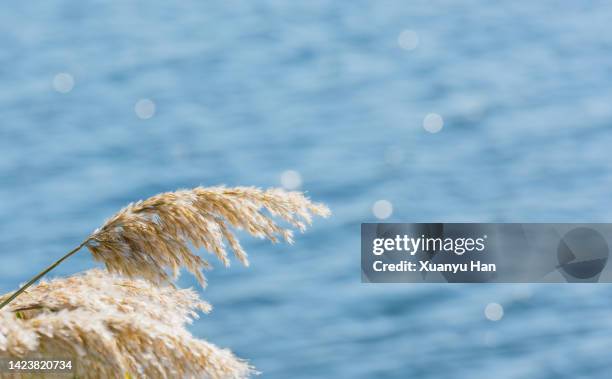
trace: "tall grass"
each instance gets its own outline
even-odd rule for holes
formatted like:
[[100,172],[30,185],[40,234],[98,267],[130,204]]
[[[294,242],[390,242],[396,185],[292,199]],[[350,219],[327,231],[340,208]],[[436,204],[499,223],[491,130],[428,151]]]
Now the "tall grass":
[[[301,193],[275,189],[265,190],[249,187],[227,188],[223,187],[199,188],[159,194],[145,200],[130,204],[106,221],[80,244],[30,280],[17,291],[0,297],[0,355],[17,358],[32,356],[68,356],[77,358],[77,377],[115,377],[127,374],[137,377],[169,378],[184,377],[243,378],[253,373],[254,369],[229,351],[193,337],[185,327],[201,312],[209,312],[212,308],[191,290],[177,289],[173,284],[182,267],[192,273],[203,287],[207,284],[202,271],[212,265],[196,252],[200,247],[212,253],[227,267],[230,263],[227,245],[241,263],[248,266],[248,257],[231,229],[244,230],[255,237],[292,242],[292,231],[276,223],[274,217],[303,232],[314,215],[327,217],[330,213],[326,206],[312,202]],[[96,260],[103,262],[107,270],[91,270],[76,276],[37,283],[39,279],[82,248],[86,246]]]

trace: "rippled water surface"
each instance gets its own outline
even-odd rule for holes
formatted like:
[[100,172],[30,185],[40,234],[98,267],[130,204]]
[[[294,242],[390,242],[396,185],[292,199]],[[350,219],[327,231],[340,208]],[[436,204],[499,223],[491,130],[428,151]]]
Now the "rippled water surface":
[[[547,378],[610,377],[612,338],[612,287],[608,285],[368,285],[359,283],[359,224],[375,220],[371,207],[378,200],[388,200],[394,208],[389,221],[507,221],[602,222],[611,220],[612,70],[611,6],[606,2],[527,1],[502,4],[488,1],[338,2],[329,1],[135,2],[12,2],[0,11],[0,288],[5,293],[69,249],[124,204],[162,191],[202,184],[280,186],[283,172],[295,170],[311,197],[329,203],[335,216],[319,222],[292,247],[242,239],[252,258],[252,267],[212,270],[204,296],[216,309],[192,325],[193,332],[250,360],[268,378]],[[94,265],[85,252],[55,271],[67,275]],[[501,303],[505,314],[499,322],[488,321],[483,312],[488,303]],[[180,284],[191,287],[196,282],[185,274]]]

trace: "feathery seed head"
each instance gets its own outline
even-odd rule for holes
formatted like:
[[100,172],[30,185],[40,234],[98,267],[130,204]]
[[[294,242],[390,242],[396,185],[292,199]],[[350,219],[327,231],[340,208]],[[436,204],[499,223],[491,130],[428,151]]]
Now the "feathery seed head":
[[181,377],[231,378],[245,378],[254,373],[253,368],[227,350],[193,337],[184,327],[200,310],[207,311],[211,308],[199,299],[192,290],[180,290],[171,286],[157,287],[142,279],[133,280],[116,276],[100,270],[91,270],[84,274],[40,283],[18,298],[7,308],[0,310],[0,356],[15,358],[53,358],[64,357],[74,359],[76,368],[75,376],[87,378],[114,377],[127,373],[134,377],[172,378]]
[[[201,271],[210,267],[209,263],[193,252],[190,247],[203,248],[217,256],[226,267],[230,264],[226,243],[243,265],[248,265],[247,255],[230,228],[246,231],[254,236],[277,242],[280,238],[292,243],[292,231],[276,224],[272,217],[277,217],[303,232],[312,221],[312,214],[326,217],[331,213],[325,205],[313,203],[300,192],[288,192],[278,189],[263,190],[251,187],[239,187],[235,188],[215,187],[208,188],[198,187],[194,189],[164,193],[130,204],[106,221],[104,225],[89,236],[87,246],[95,259],[103,262],[109,271],[132,277],[140,276],[154,283],[170,282],[177,277],[182,266],[195,275],[201,285],[205,287],[205,279]],[[264,214],[263,209],[267,210],[270,216]]]
[[178,289],[172,286],[157,286],[142,279],[130,279],[112,274],[102,270],[94,269],[66,278],[60,278],[47,281],[42,281],[14,300],[9,307],[12,311],[20,312],[23,318],[28,319],[46,311],[57,312],[63,310],[70,310],[83,309],[93,312],[139,313],[159,322],[171,325],[183,325],[198,317],[198,311],[208,313],[212,308],[207,302],[200,300],[197,294],[191,289]]

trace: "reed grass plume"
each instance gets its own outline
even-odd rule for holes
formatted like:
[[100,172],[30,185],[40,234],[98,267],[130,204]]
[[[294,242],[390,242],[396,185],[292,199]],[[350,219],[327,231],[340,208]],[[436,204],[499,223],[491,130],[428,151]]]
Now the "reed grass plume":
[[255,372],[246,362],[234,356],[229,350],[220,348],[206,341],[194,338],[184,327],[201,311],[209,311],[211,306],[199,300],[194,291],[177,289],[171,286],[157,287],[143,280],[133,280],[116,276],[100,270],[91,270],[82,275],[42,282],[14,301],[11,306],[0,311],[0,356],[13,358],[38,357],[48,358],[69,357],[75,359],[75,376],[84,378],[119,377],[127,373],[131,377],[172,378],[184,377],[213,378],[244,378]]
[[66,310],[84,309],[91,312],[112,312],[128,314],[137,313],[164,324],[181,326],[192,321],[199,316],[199,312],[208,313],[213,309],[210,304],[200,299],[195,291],[191,289],[178,289],[172,286],[158,286],[142,279],[131,279],[108,273],[104,270],[92,269],[80,274],[65,278],[59,278],[48,281],[44,280],[14,300],[8,308],[14,312],[19,312],[22,319],[28,319],[46,311],[55,312]]
[[211,267],[207,261],[193,252],[192,248],[203,248],[217,256],[226,267],[230,264],[226,243],[241,263],[248,265],[247,255],[231,229],[244,230],[254,236],[276,242],[281,239],[292,243],[292,231],[277,224],[272,217],[277,217],[303,232],[311,222],[313,215],[327,216],[331,213],[325,205],[312,202],[300,192],[288,192],[278,189],[263,190],[251,187],[239,187],[235,188],[215,187],[208,188],[198,187],[193,189],[159,194],[145,200],[130,204],[113,216],[100,228],[87,238],[86,245],[95,259],[103,262],[109,271],[132,277],[140,276],[155,283],[170,282],[178,276],[181,266],[185,268],[195,276],[201,285],[205,287],[205,278],[201,270]]
[[226,267],[230,264],[226,243],[243,265],[248,265],[248,258],[232,229],[244,230],[254,236],[277,242],[280,238],[292,244],[292,231],[277,224],[273,218],[278,217],[302,232],[311,224],[313,215],[327,217],[331,213],[325,205],[312,202],[300,192],[288,192],[278,189],[263,190],[252,187],[227,188],[223,187],[197,188],[159,194],[145,200],[130,204],[106,221],[104,225],[97,229],[80,244],[32,278],[13,293],[1,300],[0,309],[4,308],[45,275],[86,245],[95,259],[104,263],[108,271],[122,274],[131,278],[141,277],[157,284],[171,282],[177,278],[182,266],[194,274],[201,286],[207,285],[202,270],[211,267],[207,260],[194,253],[193,249],[203,248],[216,255]]

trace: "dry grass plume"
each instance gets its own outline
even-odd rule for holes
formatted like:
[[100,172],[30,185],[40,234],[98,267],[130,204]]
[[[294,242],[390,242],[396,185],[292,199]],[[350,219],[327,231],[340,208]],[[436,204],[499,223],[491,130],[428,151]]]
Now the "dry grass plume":
[[80,274],[65,278],[59,278],[48,281],[44,280],[24,293],[13,301],[8,308],[14,312],[20,312],[21,317],[28,319],[46,311],[55,312],[80,309],[92,312],[105,312],[109,311],[126,314],[137,313],[164,324],[181,326],[198,317],[198,312],[207,313],[211,311],[211,305],[199,298],[196,292],[191,289],[180,289],[170,286],[158,286],[142,279],[131,279],[111,274],[103,270],[93,269]]
[[[193,189],[159,194],[145,200],[130,204],[109,219],[88,238],[86,245],[95,259],[104,263],[109,271],[123,274],[129,277],[142,277],[154,283],[170,282],[178,276],[180,268],[184,267],[196,277],[202,286],[206,285],[202,270],[211,266],[208,262],[193,252],[191,248],[203,248],[215,254],[226,267],[230,264],[226,246],[226,242],[239,261],[248,266],[247,256],[231,229],[244,230],[254,236],[276,242],[280,239],[292,243],[292,231],[279,225],[272,219],[276,216],[302,232],[311,223],[313,215],[327,216],[331,213],[325,205],[313,203],[300,192],[288,192],[278,189],[263,190],[251,187],[239,187],[235,188],[215,187],[208,188],[198,187]],[[166,270],[172,271],[171,277]]]
[[200,311],[208,311],[211,307],[198,299],[193,291],[176,289],[170,286],[158,288],[143,280],[134,280],[123,278],[98,270],[93,270],[81,275],[39,283],[13,302],[9,308],[0,311],[0,356],[16,358],[39,357],[56,358],[72,358],[76,363],[75,376],[85,378],[120,377],[129,372],[130,377],[169,378],[244,378],[253,373],[253,369],[245,362],[235,357],[230,351],[193,337],[184,327]]

